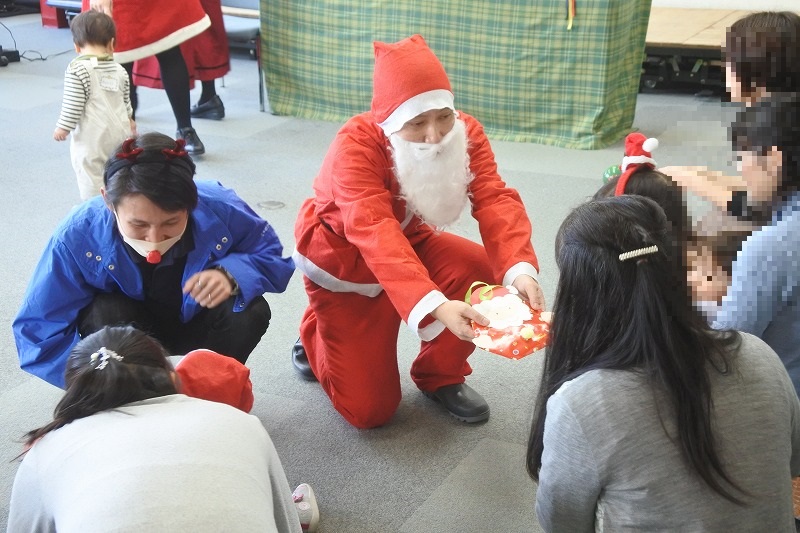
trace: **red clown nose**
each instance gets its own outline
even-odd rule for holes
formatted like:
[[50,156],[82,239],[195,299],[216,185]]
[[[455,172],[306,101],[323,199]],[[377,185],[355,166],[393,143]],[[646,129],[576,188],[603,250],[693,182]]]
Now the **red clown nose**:
[[155,264],[160,263],[162,256],[160,252],[156,250],[151,250],[148,254],[146,258],[146,261],[151,264]]

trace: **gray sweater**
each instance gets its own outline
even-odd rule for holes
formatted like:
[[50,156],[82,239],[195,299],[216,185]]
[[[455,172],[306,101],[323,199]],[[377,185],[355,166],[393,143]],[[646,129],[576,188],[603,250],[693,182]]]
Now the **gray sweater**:
[[227,405],[178,395],[172,395],[134,403],[77,420],[46,435],[27,453],[18,470],[12,491],[8,529],[10,533],[51,532],[67,533],[132,532],[282,532],[301,533],[300,525],[287,480],[274,446],[259,419]]
[[780,359],[761,339],[743,333],[741,350],[731,361],[732,372],[726,375],[711,370],[714,426],[719,453],[727,472],[749,495],[746,507],[737,506],[713,492],[687,464],[676,444],[665,434],[676,435],[676,425],[662,393],[655,392],[643,376],[631,371],[598,370],[589,372],[563,385],[548,401],[544,437],[544,448],[536,506],[538,518],[546,532],[622,531],[735,531],[794,532],[791,479],[800,473],[800,401]]

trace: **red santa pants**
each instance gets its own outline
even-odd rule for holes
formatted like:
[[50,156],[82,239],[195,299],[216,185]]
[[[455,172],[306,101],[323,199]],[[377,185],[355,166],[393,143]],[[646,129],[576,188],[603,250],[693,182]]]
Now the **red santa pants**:
[[[401,399],[401,392],[397,359],[397,338],[401,319],[385,292],[373,298],[353,293],[338,293],[329,291],[304,278],[309,304],[301,323],[300,336],[312,369],[337,411],[355,427],[370,428],[383,425],[392,417]],[[416,253],[429,272],[430,277],[448,299],[462,300],[471,283],[475,281],[491,282],[493,277],[486,252],[482,246],[466,239],[446,233],[434,234],[413,246]],[[446,385],[461,383],[472,371],[467,359],[475,348],[473,344],[459,339],[446,329],[430,342],[421,342],[421,349],[411,368],[412,379],[422,391],[432,391]]]

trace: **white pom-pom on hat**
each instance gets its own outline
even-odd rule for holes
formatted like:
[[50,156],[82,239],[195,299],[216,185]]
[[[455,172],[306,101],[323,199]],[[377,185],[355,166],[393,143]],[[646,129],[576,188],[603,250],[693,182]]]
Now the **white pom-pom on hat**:
[[659,144],[658,140],[655,138],[647,138],[642,145],[642,149],[647,152],[652,152],[658,148]]
[[625,142],[625,155],[622,160],[621,169],[623,174],[630,165],[650,164],[654,169],[657,165],[651,156],[651,151],[658,147],[658,140],[654,138],[647,138],[644,134],[637,132],[626,135]]

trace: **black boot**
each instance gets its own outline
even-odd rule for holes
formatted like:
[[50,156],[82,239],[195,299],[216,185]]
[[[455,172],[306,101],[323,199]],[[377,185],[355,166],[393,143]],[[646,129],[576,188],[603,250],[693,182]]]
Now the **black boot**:
[[193,127],[180,128],[176,133],[176,138],[185,139],[185,150],[192,155],[200,155],[205,153],[205,148],[203,143],[202,143]]
[[464,383],[443,386],[434,391],[422,391],[426,396],[442,404],[452,416],[464,422],[471,423],[483,422],[489,418],[490,410],[488,405],[482,396],[473,389]]
[[222,120],[225,116],[225,111],[223,103],[218,95],[214,95],[211,99],[203,103],[199,103],[191,108],[190,113],[192,118],[201,118],[215,120]]

